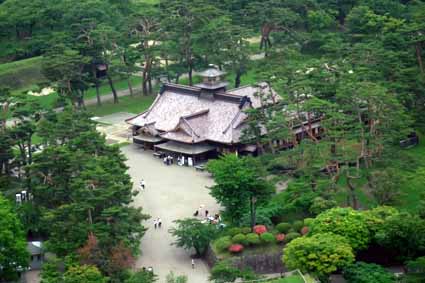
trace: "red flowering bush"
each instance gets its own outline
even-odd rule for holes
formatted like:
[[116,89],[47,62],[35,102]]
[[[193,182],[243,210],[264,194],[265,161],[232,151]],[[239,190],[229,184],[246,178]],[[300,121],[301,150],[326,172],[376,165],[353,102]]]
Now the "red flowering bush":
[[279,243],[283,242],[285,238],[285,234],[280,233],[275,236],[277,242]]
[[300,231],[302,235],[306,235],[309,231],[309,228],[306,226],[305,226],[300,230],[302,231]]
[[244,248],[243,245],[239,244],[232,244],[229,248],[228,250],[232,253],[238,253],[242,252]]
[[263,234],[263,233],[267,232],[267,229],[265,225],[257,225],[253,227],[253,229],[254,233],[255,233],[259,235]]

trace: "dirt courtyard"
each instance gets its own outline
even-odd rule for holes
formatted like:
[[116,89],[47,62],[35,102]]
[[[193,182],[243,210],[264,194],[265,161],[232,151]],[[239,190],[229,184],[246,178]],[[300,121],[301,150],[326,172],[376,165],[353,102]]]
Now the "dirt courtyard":
[[[134,184],[134,190],[138,189],[139,182],[143,178],[146,183],[146,189],[135,197],[134,205],[143,208],[143,212],[152,216],[144,225],[149,229],[143,238],[141,244],[141,256],[137,259],[136,267],[153,267],[154,271],[159,277],[159,283],[165,282],[166,275],[171,271],[178,275],[187,274],[189,283],[201,283],[208,282],[209,271],[206,265],[200,260],[195,260],[195,269],[192,269],[190,253],[171,245],[173,239],[167,230],[173,225],[173,220],[192,217],[193,213],[200,205],[205,205],[200,214],[204,215],[204,210],[208,208],[210,215],[219,212],[219,207],[215,201],[209,194],[207,187],[212,185],[213,181],[209,174],[204,172],[198,172],[193,168],[174,165],[168,166],[164,165],[161,160],[154,158],[151,151],[144,151],[136,145],[132,144],[122,148],[122,152],[127,156],[130,176]],[[158,217],[162,219],[162,228],[154,230],[153,219]]]

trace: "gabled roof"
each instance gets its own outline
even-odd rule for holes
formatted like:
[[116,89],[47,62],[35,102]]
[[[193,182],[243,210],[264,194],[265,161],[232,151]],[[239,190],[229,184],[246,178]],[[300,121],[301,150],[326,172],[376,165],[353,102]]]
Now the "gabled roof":
[[[128,120],[128,123],[136,126],[153,128],[160,133],[161,137],[166,139],[188,143],[199,143],[207,140],[227,144],[238,143],[241,135],[241,126],[247,116],[244,112],[245,109],[251,107],[260,107],[266,103],[275,102],[274,98],[267,102],[260,101],[259,97],[255,94],[262,91],[259,86],[249,86],[229,91],[225,93],[214,93],[208,99],[201,95],[203,88],[185,86],[173,84],[165,84],[161,92],[148,110]],[[276,95],[274,91],[271,92]]]

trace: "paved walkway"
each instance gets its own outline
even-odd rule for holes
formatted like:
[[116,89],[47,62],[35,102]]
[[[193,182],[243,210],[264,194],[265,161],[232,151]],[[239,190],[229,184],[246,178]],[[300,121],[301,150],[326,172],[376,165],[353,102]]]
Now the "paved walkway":
[[[173,239],[167,230],[173,226],[172,220],[191,217],[195,210],[203,203],[210,213],[218,213],[218,206],[215,201],[209,194],[205,186],[211,186],[213,182],[206,172],[197,172],[194,168],[182,167],[175,165],[169,166],[163,165],[162,161],[153,157],[151,151],[144,151],[132,144],[121,149],[128,159],[127,163],[135,190],[142,177],[146,182],[146,189],[135,197],[134,206],[142,207],[144,212],[149,214],[153,217],[145,224],[149,229],[142,240],[141,247],[142,255],[137,259],[136,268],[152,266],[155,273],[159,275],[159,283],[163,283],[167,274],[172,270],[176,274],[184,274],[188,276],[188,283],[208,283],[209,269],[201,260],[195,260],[196,268],[192,270],[190,253],[182,249],[171,245]],[[153,218],[162,218],[163,228],[155,230],[153,226]]]

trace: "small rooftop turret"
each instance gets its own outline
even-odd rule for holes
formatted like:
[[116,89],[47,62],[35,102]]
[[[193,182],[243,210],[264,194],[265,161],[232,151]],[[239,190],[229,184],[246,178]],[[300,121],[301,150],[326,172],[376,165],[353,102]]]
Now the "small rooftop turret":
[[215,68],[209,68],[199,74],[202,78],[202,82],[198,84],[194,85],[204,90],[211,92],[218,92],[225,91],[228,84],[228,83],[221,80],[226,73]]

